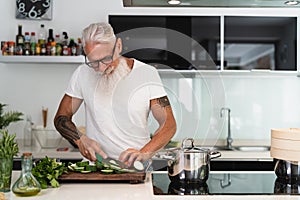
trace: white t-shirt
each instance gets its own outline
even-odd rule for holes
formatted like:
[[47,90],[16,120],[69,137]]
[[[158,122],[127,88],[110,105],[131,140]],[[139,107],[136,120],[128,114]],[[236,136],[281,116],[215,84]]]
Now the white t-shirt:
[[148,120],[150,109],[150,100],[164,96],[167,96],[157,70],[153,67],[134,59],[134,64],[130,73],[119,81],[111,97],[107,97],[98,88],[101,77],[92,69],[85,65],[79,66],[73,74],[66,92],[67,95],[84,100],[86,123],[86,132],[87,136],[99,142],[102,148],[109,156],[117,159],[121,153],[128,148],[140,149],[150,141],[150,134],[148,128]]

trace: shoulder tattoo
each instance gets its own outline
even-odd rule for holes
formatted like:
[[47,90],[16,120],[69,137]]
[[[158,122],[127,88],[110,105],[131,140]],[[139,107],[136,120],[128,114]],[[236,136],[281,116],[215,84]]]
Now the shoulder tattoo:
[[170,103],[167,97],[168,96],[164,96],[164,97],[157,98],[157,100],[158,104],[162,107],[170,106]]

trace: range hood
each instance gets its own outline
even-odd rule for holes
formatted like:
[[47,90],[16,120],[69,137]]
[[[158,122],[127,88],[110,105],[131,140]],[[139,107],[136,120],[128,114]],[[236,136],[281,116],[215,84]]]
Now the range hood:
[[246,0],[123,0],[123,3],[124,7],[282,7],[286,8],[289,7],[293,8],[296,7],[300,7],[300,0]]

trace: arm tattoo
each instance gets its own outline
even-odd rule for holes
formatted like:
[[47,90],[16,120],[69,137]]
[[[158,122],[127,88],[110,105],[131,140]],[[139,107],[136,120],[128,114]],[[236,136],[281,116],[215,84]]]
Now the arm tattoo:
[[57,130],[61,135],[69,141],[72,145],[77,146],[75,142],[73,141],[80,139],[82,133],[80,133],[77,129],[75,125],[67,116],[61,116],[63,115],[59,116],[55,119],[55,123],[54,123]]
[[157,100],[158,104],[162,107],[165,107],[170,106],[170,103],[167,97],[168,96],[164,96],[164,97],[157,98]]

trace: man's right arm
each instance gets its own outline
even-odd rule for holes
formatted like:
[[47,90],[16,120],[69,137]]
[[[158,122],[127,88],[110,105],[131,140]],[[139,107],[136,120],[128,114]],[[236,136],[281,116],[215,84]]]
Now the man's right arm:
[[78,146],[77,145],[74,141],[79,140],[82,134],[77,130],[76,126],[72,121],[72,117],[74,113],[78,110],[80,106],[83,101],[82,99],[74,98],[67,95],[64,95],[63,99],[62,99],[55,117],[54,120],[54,124],[58,132],[65,138],[74,146]]

